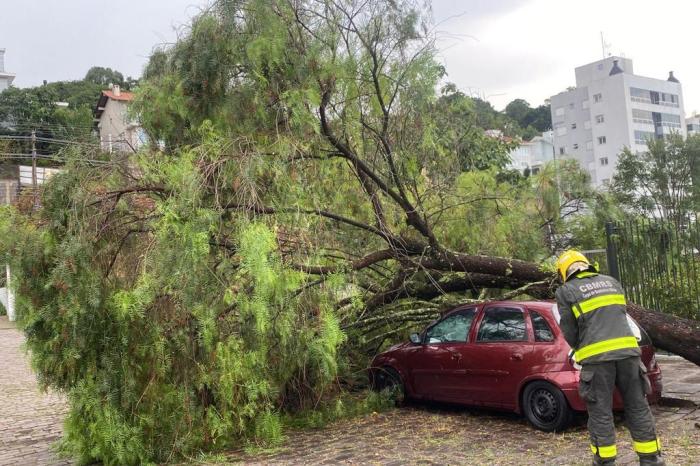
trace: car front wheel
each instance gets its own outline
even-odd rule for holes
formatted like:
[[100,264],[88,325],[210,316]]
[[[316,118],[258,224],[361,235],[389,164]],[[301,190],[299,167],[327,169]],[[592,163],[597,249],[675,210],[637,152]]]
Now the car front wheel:
[[400,374],[394,369],[390,367],[383,367],[375,370],[373,387],[376,391],[383,392],[387,392],[389,396],[393,399],[396,405],[399,406],[403,404],[405,399],[405,388]]
[[522,407],[526,417],[531,424],[538,429],[547,432],[555,432],[562,431],[572,422],[573,414],[562,391],[550,383],[542,381],[536,381],[527,385],[523,394]]

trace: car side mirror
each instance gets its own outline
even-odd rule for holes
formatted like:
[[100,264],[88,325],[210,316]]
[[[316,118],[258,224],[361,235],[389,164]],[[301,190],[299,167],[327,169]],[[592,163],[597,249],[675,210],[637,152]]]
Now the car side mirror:
[[411,334],[410,335],[410,341],[414,344],[421,344],[421,339],[418,333],[413,333]]

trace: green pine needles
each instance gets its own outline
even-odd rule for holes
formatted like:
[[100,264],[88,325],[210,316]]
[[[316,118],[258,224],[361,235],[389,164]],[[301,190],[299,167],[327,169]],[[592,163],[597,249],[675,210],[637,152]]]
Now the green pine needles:
[[[46,190],[41,218],[26,216],[6,207],[0,227],[0,253],[11,262],[17,285],[17,309],[34,365],[41,383],[67,392],[71,404],[61,449],[84,462],[100,460],[107,464],[138,464],[165,460],[237,445],[272,447],[283,439],[282,420],[290,412],[312,410],[325,395],[337,391],[338,351],[345,338],[333,306],[345,285],[341,276],[331,276],[324,284],[305,291],[303,273],[283,266],[273,226],[239,217],[225,225],[233,232],[225,238],[227,248],[213,247],[222,225],[218,215],[194,194],[191,158],[186,156],[163,163],[147,175],[167,183],[147,195],[115,194],[108,188],[119,176],[75,166],[55,178]],[[95,203],[96,192],[109,201]]]

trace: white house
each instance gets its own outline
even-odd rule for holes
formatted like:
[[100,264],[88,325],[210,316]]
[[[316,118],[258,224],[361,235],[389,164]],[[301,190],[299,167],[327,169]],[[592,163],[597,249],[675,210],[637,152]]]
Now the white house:
[[129,103],[133,100],[134,94],[130,92],[121,90],[119,85],[114,85],[109,89],[102,92],[94,112],[102,149],[109,152],[132,152],[138,149],[144,142],[143,132],[138,122],[130,118],[128,110]]
[[554,154],[553,135],[552,131],[548,131],[539,136],[534,137],[531,141],[522,142],[519,146],[510,153],[511,161],[509,168],[517,170],[522,173],[529,169],[531,174],[537,174],[547,162],[554,160]]
[[686,136],[686,127],[681,84],[671,72],[666,80],[634,75],[632,59],[611,57],[576,68],[576,87],[551,97],[551,109],[556,155],[578,159],[582,167],[590,173],[593,184],[598,187],[607,185],[613,177],[619,153],[626,147],[637,152],[645,151],[647,140],[655,138],[661,138],[673,132]]
[[16,75],[5,72],[4,61],[5,49],[0,47],[0,92],[1,92],[10,87]]

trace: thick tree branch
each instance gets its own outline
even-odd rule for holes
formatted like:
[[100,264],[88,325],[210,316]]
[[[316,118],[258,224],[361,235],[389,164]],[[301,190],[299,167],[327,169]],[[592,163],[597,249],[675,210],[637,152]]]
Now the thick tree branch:
[[328,274],[350,270],[354,270],[355,271],[367,268],[376,263],[393,258],[395,254],[394,250],[386,249],[384,250],[376,251],[361,258],[342,265],[315,266],[300,264],[292,264],[291,267],[309,274],[318,275]]

